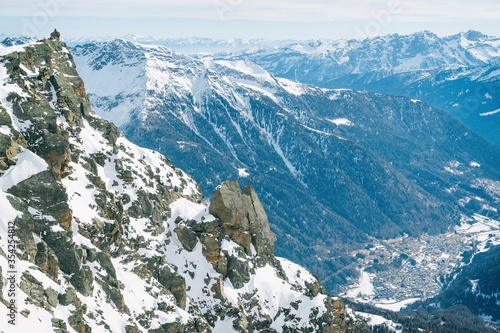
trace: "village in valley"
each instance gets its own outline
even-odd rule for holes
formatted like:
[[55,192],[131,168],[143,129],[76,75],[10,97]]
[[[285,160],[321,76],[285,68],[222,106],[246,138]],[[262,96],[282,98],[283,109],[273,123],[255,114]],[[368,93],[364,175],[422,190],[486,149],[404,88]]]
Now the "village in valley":
[[481,215],[476,214],[471,218],[463,218],[462,224],[445,234],[433,235],[425,234],[419,237],[412,237],[406,236],[388,240],[374,240],[363,249],[351,253],[358,261],[361,273],[360,279],[345,291],[345,296],[363,302],[367,302],[382,308],[398,311],[406,305],[415,301],[431,297],[440,292],[447,278],[475,254],[486,251],[489,247],[500,244],[500,222]]

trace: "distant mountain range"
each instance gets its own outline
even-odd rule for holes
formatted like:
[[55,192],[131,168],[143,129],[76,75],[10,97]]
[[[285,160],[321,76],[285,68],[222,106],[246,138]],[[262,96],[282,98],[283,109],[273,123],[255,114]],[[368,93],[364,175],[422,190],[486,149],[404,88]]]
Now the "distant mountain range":
[[[500,145],[500,100],[494,97],[500,93],[500,38],[485,35],[477,31],[470,31],[444,37],[440,37],[428,31],[407,35],[395,34],[363,40],[311,40],[307,41],[291,40],[274,41],[261,39],[247,40],[240,39],[220,40],[206,38],[162,39],[132,35],[124,36],[123,39],[144,44],[163,45],[177,52],[189,54],[199,57],[210,57],[218,59],[249,60],[264,68],[275,76],[327,88],[346,88],[415,98],[425,101],[434,106],[452,113],[477,133],[494,143]],[[94,41],[88,37],[69,41],[70,46]],[[110,38],[99,38],[101,42],[114,40]]]
[[98,114],[116,123],[132,141],[160,151],[193,176],[208,194],[221,179],[236,178],[255,186],[269,215],[272,227],[278,237],[277,252],[304,264],[317,274],[330,290],[336,290],[355,274],[355,259],[345,253],[374,237],[382,239],[405,235],[417,236],[424,233],[441,233],[460,223],[462,215],[469,216],[476,212],[498,218],[499,195],[490,185],[500,182],[500,148],[482,139],[448,114],[418,100],[342,89],[334,90],[319,88],[276,77],[248,60],[196,59],[176,53],[163,46],[143,45],[123,40],[86,44],[73,48],[75,62],[86,83],[88,96]]
[[218,58],[239,60],[244,59],[249,60],[261,66],[276,76],[328,88],[349,88],[380,93],[404,96],[423,100],[434,106],[452,113],[475,131],[489,140],[500,145],[500,101],[498,97],[500,93],[500,38],[488,36],[476,31],[471,31],[441,38],[430,32],[426,31],[409,35],[400,35],[396,34],[363,40],[337,41],[320,41],[296,42],[274,48],[256,48],[238,53],[225,53],[214,56]]

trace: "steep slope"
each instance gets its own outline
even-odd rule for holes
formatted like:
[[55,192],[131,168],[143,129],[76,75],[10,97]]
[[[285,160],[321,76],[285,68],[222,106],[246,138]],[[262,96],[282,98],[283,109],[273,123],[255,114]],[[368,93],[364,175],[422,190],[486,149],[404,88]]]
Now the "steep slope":
[[[500,150],[481,139],[448,115],[420,101],[347,90],[327,90],[275,78],[260,67],[244,61],[196,60],[161,47],[149,46],[119,40],[108,43],[94,43],[74,48],[76,63],[86,81],[90,100],[100,115],[117,122],[131,140],[167,154],[177,164],[195,177],[208,194],[214,180],[239,177],[240,181],[254,184],[270,217],[271,224],[278,237],[277,253],[307,265],[333,290],[346,282],[346,274],[356,274],[351,265],[355,259],[346,255],[346,251],[374,237],[383,239],[407,234],[417,236],[423,233],[440,233],[459,223],[461,214],[470,215],[477,212],[496,216],[499,198],[484,188],[485,184],[497,184],[499,178]],[[115,78],[114,84],[103,87],[99,82],[108,77]],[[123,78],[133,78],[134,86],[131,90]]]
[[206,205],[199,187],[190,176],[175,167],[162,154],[136,146],[123,137],[114,125],[98,117],[90,108],[83,82],[76,71],[72,56],[56,34],[49,39],[29,44],[0,49],[0,208],[1,251],[0,261],[2,288],[0,311],[3,318],[10,318],[15,325],[2,323],[2,332],[182,332],[282,332],[345,332],[348,323],[342,300],[327,297],[317,279],[304,269],[288,260],[274,257],[274,235],[270,232],[267,217],[254,190],[248,185],[241,192],[237,182],[224,182],[214,193],[211,207]]
[[500,115],[495,113],[500,107],[497,96],[500,92],[499,62],[500,58],[500,39],[474,31],[441,38],[430,32],[425,32],[408,35],[392,35],[370,38],[363,41],[321,41],[297,42],[284,46],[273,48],[255,48],[239,54],[220,54],[218,58],[251,60],[277,76],[328,88],[348,88],[404,96],[421,99],[437,107],[452,113],[475,131],[496,144],[500,144],[500,137],[497,129],[500,125]]

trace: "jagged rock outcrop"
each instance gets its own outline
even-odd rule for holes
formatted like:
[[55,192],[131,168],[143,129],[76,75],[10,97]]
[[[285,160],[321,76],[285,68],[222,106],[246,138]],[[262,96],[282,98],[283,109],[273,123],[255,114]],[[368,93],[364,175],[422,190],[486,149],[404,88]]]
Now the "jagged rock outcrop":
[[[179,225],[174,231],[185,249],[192,252],[199,240],[203,247],[202,252],[205,257],[212,265],[215,270],[229,279],[236,288],[240,288],[250,280],[251,269],[248,260],[241,260],[242,256],[255,256],[257,266],[261,267],[268,263],[279,266],[274,257],[274,244],[276,237],[270,229],[267,216],[256,193],[250,185],[245,186],[241,192],[238,181],[226,181],[216,188],[212,195],[212,200],[208,210],[216,219],[207,223],[198,224],[194,220],[183,223],[182,219],[175,222]],[[233,241],[239,246],[229,251],[223,248],[223,240]]]
[[[162,155],[133,145],[120,134],[116,127],[96,116],[89,107],[83,84],[76,71],[71,54],[55,34],[52,38],[18,47],[0,59],[0,129],[0,205],[3,211],[0,215],[0,230],[7,230],[10,223],[15,222],[18,242],[16,256],[19,271],[18,326],[1,326],[5,332],[28,331],[35,327],[41,332],[206,332],[344,332],[345,320],[340,303],[325,295],[316,278],[303,268],[287,260],[274,257],[275,236],[270,230],[266,215],[254,190],[249,185],[241,191],[237,182],[224,182],[214,193],[214,200],[210,208],[205,204],[200,188],[193,179],[175,167]],[[1,243],[0,267],[6,267],[8,249]],[[5,292],[1,295],[0,313],[7,312],[8,296]]]
[[255,248],[256,254],[263,257],[270,257],[274,256],[274,244],[276,237],[270,229],[267,216],[257,195],[251,185],[246,185],[241,192],[238,181],[229,181],[223,183],[213,192],[209,212],[221,220],[221,226],[224,234],[228,235],[238,244],[242,246],[247,254],[251,254],[251,244]]

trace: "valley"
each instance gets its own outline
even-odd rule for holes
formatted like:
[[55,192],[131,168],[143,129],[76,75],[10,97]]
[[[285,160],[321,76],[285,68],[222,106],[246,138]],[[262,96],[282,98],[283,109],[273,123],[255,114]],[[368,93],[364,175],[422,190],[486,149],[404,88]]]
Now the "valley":
[[469,263],[473,256],[479,253],[487,251],[491,246],[500,245],[500,221],[492,219],[479,215],[474,215],[472,219],[464,217],[461,225],[446,233],[435,235],[422,235],[416,238],[408,236],[385,240],[374,240],[362,250],[353,251],[350,255],[357,258],[357,265],[362,273],[359,281],[345,289],[343,296],[361,302],[367,302],[378,307],[398,311],[406,305],[416,301],[431,298],[441,292],[447,278],[451,276],[461,267]]

